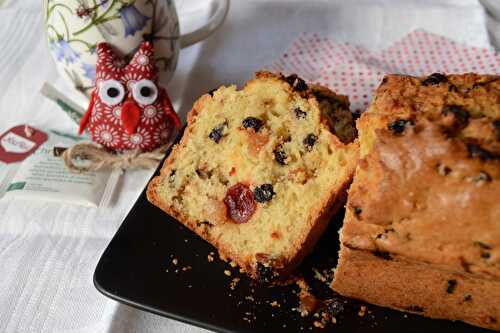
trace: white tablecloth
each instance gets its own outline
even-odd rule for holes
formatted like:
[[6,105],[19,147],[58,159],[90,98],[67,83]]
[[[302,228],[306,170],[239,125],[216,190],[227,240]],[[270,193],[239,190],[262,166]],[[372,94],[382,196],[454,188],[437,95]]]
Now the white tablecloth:
[[[96,291],[92,283],[92,275],[99,257],[144,186],[151,172],[128,172],[123,179],[112,207],[101,210],[50,203],[0,200],[0,332],[200,332],[204,330],[130,308],[108,299]],[[301,31],[319,32],[336,40],[357,43],[369,48],[385,47],[414,29],[421,28],[479,47],[488,47],[491,40],[497,47],[500,40],[500,0],[480,0],[487,7],[489,16],[477,0],[439,0],[263,1],[233,0],[228,20],[220,31],[205,42],[182,51],[178,69],[169,89],[178,109],[184,114],[197,96],[224,83],[241,83],[251,77],[254,71],[271,63]],[[42,31],[41,0],[0,0],[0,133],[17,124],[28,122],[36,126],[76,130],[71,121],[52,104],[37,93],[45,80],[64,88],[64,83],[59,79],[45,47]],[[191,13],[190,17],[182,21],[181,27],[186,30],[196,26],[206,15],[207,4],[201,1],[177,1],[181,15]]]

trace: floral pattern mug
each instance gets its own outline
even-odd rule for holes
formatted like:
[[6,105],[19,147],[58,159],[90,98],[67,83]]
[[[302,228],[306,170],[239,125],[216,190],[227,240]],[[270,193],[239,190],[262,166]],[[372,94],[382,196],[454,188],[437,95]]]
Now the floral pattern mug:
[[217,9],[206,25],[186,35],[181,36],[179,30],[179,21],[173,0],[43,0],[44,5],[46,34],[50,51],[57,65],[58,70],[62,76],[78,90],[88,95],[94,84],[96,73],[95,65],[97,60],[96,47],[98,43],[104,41],[110,43],[126,60],[134,54],[143,40],[148,40],[154,43],[156,64],[160,72],[161,83],[166,84],[171,78],[176,67],[180,48],[191,45],[206,38],[222,24],[227,14],[229,7],[229,0],[215,0]]

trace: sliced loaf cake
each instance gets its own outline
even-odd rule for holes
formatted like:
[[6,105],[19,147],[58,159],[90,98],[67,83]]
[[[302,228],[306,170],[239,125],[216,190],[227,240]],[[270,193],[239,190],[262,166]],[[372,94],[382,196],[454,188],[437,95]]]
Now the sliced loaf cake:
[[355,132],[346,97],[336,95],[324,87],[309,85],[295,75],[287,77],[267,72],[260,72],[240,91],[234,86],[222,87],[210,94],[203,95],[195,104],[188,117],[188,123],[181,140],[164,163],[160,175],[152,180],[148,188],[149,200],[215,246],[222,257],[235,262],[254,278],[266,281],[288,274],[312,248],[326,227],[332,215],[345,201],[346,188],[351,181],[358,157],[358,144],[354,142]]

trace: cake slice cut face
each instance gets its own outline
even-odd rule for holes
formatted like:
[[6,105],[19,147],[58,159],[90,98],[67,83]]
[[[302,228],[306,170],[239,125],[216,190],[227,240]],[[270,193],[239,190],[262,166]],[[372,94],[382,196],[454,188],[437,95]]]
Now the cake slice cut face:
[[267,72],[261,72],[240,91],[235,86],[222,87],[211,94],[203,95],[195,104],[188,117],[188,123],[180,143],[175,146],[161,169],[161,175],[153,179],[148,187],[148,199],[216,247],[223,258],[233,261],[254,278],[266,281],[288,274],[311,249],[326,227],[335,210],[345,202],[345,190],[351,180],[358,159],[358,146],[354,139],[355,132],[347,100],[321,87],[309,86],[297,76],[284,77]]
[[445,76],[441,74],[434,74],[426,78],[389,75],[382,82],[369,109],[358,121],[361,157],[349,194],[344,223],[341,232],[341,246],[340,257],[332,287],[341,294],[377,304],[432,317],[464,321],[484,327],[500,329],[500,77],[471,74]]

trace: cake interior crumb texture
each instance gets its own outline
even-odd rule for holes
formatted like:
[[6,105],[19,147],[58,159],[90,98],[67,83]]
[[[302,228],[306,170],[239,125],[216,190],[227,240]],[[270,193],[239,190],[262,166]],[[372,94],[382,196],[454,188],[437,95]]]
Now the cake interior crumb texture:
[[[325,88],[309,85],[295,76],[285,77],[267,72],[261,72],[240,91],[235,86],[221,87],[211,94],[205,94],[196,102],[188,117],[188,124],[183,137],[164,164],[160,176],[155,178],[149,186],[147,198],[218,248],[221,256],[234,261],[253,277],[265,280],[272,274],[287,274],[311,249],[327,225],[335,209],[342,205],[346,189],[352,178],[358,156],[358,143],[354,142],[355,130],[346,97],[336,95]],[[234,194],[228,199],[229,191]],[[236,205],[234,213],[231,205]]]
[[459,320],[489,328],[500,330],[500,78],[496,76],[469,74],[451,75],[434,74],[423,78],[394,75],[386,76],[377,90],[371,105],[357,122],[360,144],[360,159],[348,197],[345,220],[341,232],[341,245],[340,258],[332,287],[341,294],[377,304],[432,317]]

